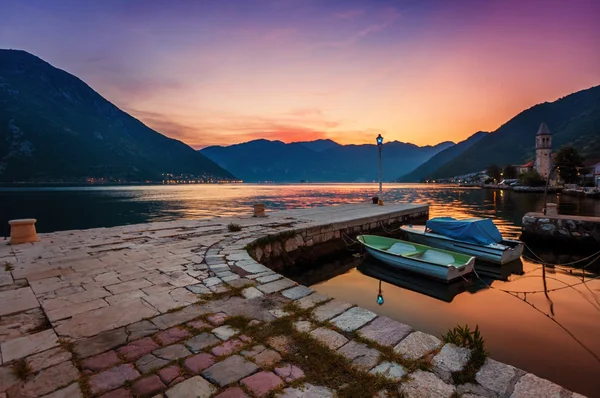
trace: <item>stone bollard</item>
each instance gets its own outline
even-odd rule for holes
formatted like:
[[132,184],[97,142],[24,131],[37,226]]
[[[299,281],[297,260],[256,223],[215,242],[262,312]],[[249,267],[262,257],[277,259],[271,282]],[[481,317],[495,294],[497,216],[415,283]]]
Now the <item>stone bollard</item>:
[[558,215],[557,204],[553,203],[547,203],[546,206],[546,216],[556,216]]
[[36,219],[17,219],[15,220],[10,220],[9,223],[11,227],[10,240],[10,244],[15,244],[24,243],[35,242],[39,241],[36,231],[35,227]]
[[265,205],[263,204],[254,204],[254,217],[266,217],[265,210]]

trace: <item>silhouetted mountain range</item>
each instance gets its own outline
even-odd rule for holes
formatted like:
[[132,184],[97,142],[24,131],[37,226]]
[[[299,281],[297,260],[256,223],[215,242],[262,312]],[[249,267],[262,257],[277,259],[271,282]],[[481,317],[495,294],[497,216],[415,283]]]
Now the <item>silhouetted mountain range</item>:
[[[201,178],[241,178],[247,181],[296,182],[302,180],[317,182],[337,181],[344,182],[374,181],[378,179],[378,149],[376,145],[341,145],[328,139],[286,144],[279,141],[257,140],[225,147],[215,146],[196,151],[182,142],[166,137],[116,107],[75,76],[56,68],[27,52],[15,50],[0,50],[0,182],[82,181],[87,178],[107,177],[126,180],[161,180],[163,173]],[[524,163],[535,156],[535,135],[541,122],[545,122],[553,135],[553,149],[569,144],[576,147],[585,158],[600,158],[600,85],[564,97],[556,101],[537,105],[520,113],[492,133],[480,132],[457,144],[447,141],[434,146],[420,146],[396,141],[385,143],[383,147],[383,180],[417,181],[424,178],[439,179],[481,170],[493,163],[500,165]]]
[[502,166],[510,164],[522,164],[535,158],[535,137],[541,123],[545,121],[552,135],[552,147],[554,152],[563,146],[574,146],[582,156],[589,159],[600,158],[600,85],[562,97],[554,102],[547,102],[536,105],[520,113],[493,132],[484,136],[452,159],[442,164],[434,171],[429,173],[429,177],[434,179],[462,175],[472,172],[484,170],[491,164]]
[[87,177],[109,177],[128,180],[160,180],[163,173],[201,177],[234,178],[231,174],[182,142],[165,137],[121,110],[101,96],[80,79],[24,51],[12,50],[0,50],[0,182],[26,181],[30,182],[49,181],[75,182],[83,180]]
[[418,182],[422,180],[427,179],[432,175],[435,174],[438,169],[446,163],[456,158],[477,142],[488,134],[487,132],[477,132],[465,140],[445,149],[434,156],[411,172],[398,179],[398,182]]
[[[322,140],[310,142],[299,142],[286,144],[280,141],[256,140],[229,146],[213,146],[200,150],[203,154],[245,181],[262,181],[295,182],[303,180],[314,182],[336,181],[341,182],[363,182],[377,180],[379,173],[378,149],[376,145],[341,145],[329,140]],[[395,141],[383,144],[383,179],[389,181],[415,168],[439,152],[455,144],[451,142],[444,142],[437,145],[420,147],[413,144]]]

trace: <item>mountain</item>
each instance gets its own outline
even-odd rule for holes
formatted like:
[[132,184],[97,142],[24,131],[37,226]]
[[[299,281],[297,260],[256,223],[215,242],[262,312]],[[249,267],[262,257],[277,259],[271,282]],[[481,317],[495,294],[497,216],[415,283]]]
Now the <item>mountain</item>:
[[399,178],[397,182],[418,182],[431,176],[439,167],[456,158],[481,139],[490,133],[480,131],[474,134],[465,140],[460,142],[453,146],[449,147],[435,155],[411,172]]
[[184,174],[200,177],[233,178],[231,174],[182,142],[168,138],[146,126],[105,99],[77,77],[59,69],[24,51],[0,49],[0,182],[83,181],[89,177],[135,180],[161,180],[161,173]]
[[341,146],[341,145],[329,139],[318,139],[320,140],[301,142],[296,143],[301,144],[310,149],[314,151],[319,152],[329,149],[337,148]]
[[[261,139],[229,146],[213,146],[202,149],[201,153],[244,180],[250,182],[259,181],[296,182],[303,180],[314,182],[363,182],[377,180],[379,175],[378,149],[376,145],[341,145],[329,140],[324,140],[309,142],[299,142],[286,144],[280,141],[272,141]],[[410,171],[436,154],[454,144],[450,142],[444,142],[435,146],[418,147],[412,144],[394,141],[383,145],[383,180],[390,180],[400,174]]]
[[552,135],[552,147],[554,152],[562,146],[573,146],[586,158],[600,158],[600,85],[568,95],[553,102],[547,102],[536,105],[520,113],[493,132],[483,137],[460,155],[437,168],[431,175],[432,179],[456,176],[486,169],[491,164],[502,166],[509,164],[522,164],[535,158],[535,136],[542,122],[546,123]]

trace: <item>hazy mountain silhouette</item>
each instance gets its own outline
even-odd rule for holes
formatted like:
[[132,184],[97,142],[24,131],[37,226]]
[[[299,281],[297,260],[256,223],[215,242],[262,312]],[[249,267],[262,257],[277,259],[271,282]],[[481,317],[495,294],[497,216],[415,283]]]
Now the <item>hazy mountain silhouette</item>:
[[397,182],[418,182],[422,180],[427,179],[441,166],[450,161],[456,158],[466,151],[470,147],[490,133],[480,131],[474,134],[465,140],[458,143],[438,153],[411,172],[399,178]]
[[309,149],[319,152],[326,150],[340,147],[341,145],[329,139],[321,139],[313,141],[296,142],[303,145]]
[[[214,146],[201,149],[203,154],[245,181],[263,181],[296,182],[303,180],[314,182],[361,182],[377,180],[379,173],[378,149],[376,145],[341,145],[329,140],[322,140],[310,142],[301,142],[286,144],[280,141],[271,141],[262,139],[229,146]],[[434,146],[419,147],[412,144],[395,141],[383,144],[383,179],[388,181],[413,169],[439,152],[455,144],[451,142],[444,142]]]
[[87,177],[110,177],[129,180],[160,179],[162,173],[184,174],[232,178],[231,174],[183,143],[160,134],[118,108],[100,95],[78,78],[24,51],[12,50],[0,50],[0,181],[80,181]]

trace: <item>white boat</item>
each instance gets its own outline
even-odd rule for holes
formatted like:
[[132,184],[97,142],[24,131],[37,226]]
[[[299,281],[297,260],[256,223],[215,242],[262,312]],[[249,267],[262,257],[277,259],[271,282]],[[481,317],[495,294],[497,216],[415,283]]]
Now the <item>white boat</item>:
[[360,235],[357,238],[364,246],[368,253],[377,259],[387,264],[396,268],[413,272],[447,282],[457,279],[472,272],[475,258],[463,254],[440,249],[436,249],[425,245],[416,244],[396,239],[371,235]]
[[428,220],[426,225],[414,226],[402,226],[401,229],[406,232],[410,241],[445,249],[473,256],[480,260],[496,264],[505,264],[517,260],[521,257],[524,245],[521,241],[504,239],[493,223],[491,219],[468,219],[458,220],[448,217],[440,217]]

